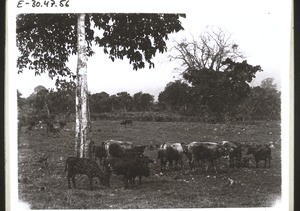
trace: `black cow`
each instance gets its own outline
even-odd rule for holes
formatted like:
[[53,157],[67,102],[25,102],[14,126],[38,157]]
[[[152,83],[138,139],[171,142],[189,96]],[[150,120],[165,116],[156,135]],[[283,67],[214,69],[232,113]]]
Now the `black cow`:
[[256,164],[256,168],[258,168],[258,165],[260,161],[264,161],[264,168],[266,168],[267,164],[267,160],[269,169],[271,165],[271,158],[272,160],[271,153],[271,148],[272,148],[275,146],[271,143],[268,144],[264,144],[263,146],[262,144],[256,145],[250,145],[248,148],[247,155],[251,155],[252,154],[255,160]]
[[109,187],[110,173],[110,171],[104,172],[101,171],[98,165],[95,161],[85,158],[71,157],[66,158],[65,171],[67,171],[67,175],[68,187],[71,188],[70,180],[72,179],[73,184],[74,188],[76,188],[75,177],[77,174],[83,174],[88,176],[90,183],[90,189],[92,190],[93,188],[92,183],[93,177],[98,177],[99,180],[102,185],[107,186]]
[[105,142],[104,142],[103,146],[107,157],[120,157],[125,153],[132,152],[136,152],[142,154],[143,154],[145,149],[148,146],[142,145],[136,146],[134,145],[130,142],[113,140],[109,140]]
[[112,157],[108,159],[108,161],[112,167],[112,171],[117,175],[121,175],[124,177],[125,187],[126,188],[128,188],[128,181],[129,183],[132,188],[135,184],[135,178],[139,176],[139,184],[141,184],[141,180],[142,176],[149,177],[150,175],[150,170],[149,163],[153,162],[149,157],[141,155],[142,154],[132,152],[127,154],[127,153],[123,154],[120,158],[116,157]]

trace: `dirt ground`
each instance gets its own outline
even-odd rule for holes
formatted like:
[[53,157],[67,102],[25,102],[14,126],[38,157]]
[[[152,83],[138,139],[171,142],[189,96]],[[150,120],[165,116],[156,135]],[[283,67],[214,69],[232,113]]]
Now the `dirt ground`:
[[[142,179],[142,185],[125,190],[122,177],[113,175],[111,179],[111,188],[102,187],[95,177],[94,182],[95,190],[90,191],[87,177],[78,175],[76,179],[78,189],[68,189],[64,167],[66,157],[74,155],[75,148],[74,137],[74,123],[69,123],[66,128],[59,133],[46,135],[45,129],[35,129],[28,131],[23,127],[18,137],[18,172],[19,198],[23,201],[29,203],[32,209],[92,209],[163,208],[208,208],[231,207],[271,207],[281,196],[281,155],[280,122],[253,122],[234,124],[211,124],[191,122],[136,122],[131,126],[120,125],[120,121],[103,121],[92,122],[92,139],[97,144],[109,139],[114,139],[124,141],[130,141],[136,144],[160,144],[164,142],[180,142],[189,143],[193,141],[236,141],[244,143],[259,143],[276,142],[275,147],[272,152],[271,168],[254,168],[254,163],[250,160],[250,167],[234,169],[228,167],[228,160],[222,158],[219,172],[205,171],[199,168],[191,171],[185,158],[183,170],[178,168],[168,169],[164,172],[160,172],[159,161],[151,165],[151,177]],[[147,149],[145,153],[156,160],[157,151]],[[47,159],[47,164],[43,161]]]

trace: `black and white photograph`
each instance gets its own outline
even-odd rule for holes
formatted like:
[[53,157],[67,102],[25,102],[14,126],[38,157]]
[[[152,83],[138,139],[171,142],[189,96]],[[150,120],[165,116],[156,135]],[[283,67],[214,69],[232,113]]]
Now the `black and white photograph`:
[[291,63],[292,53],[292,1],[279,0],[271,1],[267,0],[257,1],[243,0],[160,1],[114,0],[110,1],[78,0],[20,0],[7,3],[7,40],[6,103],[5,112],[8,128],[5,132],[5,148],[6,210],[55,210],[150,209],[186,209],[197,208],[201,210],[213,209],[293,210],[293,151],[291,102],[293,74]]

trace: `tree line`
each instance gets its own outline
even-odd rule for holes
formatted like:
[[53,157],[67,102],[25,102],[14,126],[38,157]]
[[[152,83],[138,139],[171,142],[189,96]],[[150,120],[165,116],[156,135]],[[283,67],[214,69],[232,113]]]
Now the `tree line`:
[[[180,80],[168,83],[163,92],[160,93],[158,99],[158,103],[160,111],[171,111],[186,116],[198,116],[203,122],[229,122],[236,121],[259,120],[279,120],[281,112],[281,100],[280,95],[282,94],[278,90],[273,78],[265,78],[259,86],[249,87],[245,90],[237,90],[237,94],[225,87],[212,86],[206,89],[197,86],[197,87],[190,86],[186,83]],[[198,86],[206,86],[204,83]],[[202,88],[204,92],[199,92]]]
[[[180,80],[168,83],[163,91],[159,94],[157,102],[154,100],[154,96],[148,93],[138,92],[132,95],[125,91],[110,95],[105,92],[96,93],[88,95],[88,100],[90,115],[93,117],[103,114],[107,115],[111,114],[131,112],[149,112],[169,114],[176,114],[182,116],[182,120],[189,117],[197,117],[197,120],[205,122],[226,122],[256,120],[276,120],[280,119],[280,104],[281,106],[280,93],[278,90],[273,78],[268,78],[263,80],[259,86],[250,87],[245,95],[239,103],[231,102],[227,102],[228,95],[234,94],[229,90],[225,90],[218,96],[217,100],[212,96],[207,96],[213,94],[207,90],[205,97],[209,97],[212,99],[206,104],[203,103],[203,97],[199,98],[195,93],[195,88]],[[43,86],[39,86],[35,88],[33,93],[28,98],[22,98],[22,94],[18,91],[18,98],[19,120],[23,125],[34,125],[41,121],[49,120],[49,117],[57,122],[66,122],[71,120],[70,117],[75,114],[75,85],[72,83],[63,83],[57,90],[51,89],[47,89]],[[153,121],[159,121],[158,117]]]

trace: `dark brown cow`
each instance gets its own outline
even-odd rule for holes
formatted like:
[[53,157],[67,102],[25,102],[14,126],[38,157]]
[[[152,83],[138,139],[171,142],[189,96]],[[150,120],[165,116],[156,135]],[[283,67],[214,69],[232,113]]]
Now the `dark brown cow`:
[[122,175],[124,178],[125,188],[128,188],[128,183],[129,183],[131,187],[135,186],[135,178],[139,176],[139,184],[141,184],[141,182],[142,176],[149,177],[150,175],[150,170],[149,163],[153,163],[153,160],[149,159],[149,157],[136,153],[124,153],[120,158],[118,157],[112,157],[108,159],[108,161],[112,167],[112,171],[117,175]]
[[264,161],[264,168],[266,168],[267,164],[267,160],[269,165],[268,164],[269,169],[271,165],[271,158],[272,160],[271,153],[271,148],[274,148],[274,145],[271,143],[267,143],[269,144],[250,145],[248,148],[247,155],[251,155],[252,154],[255,160],[256,164],[256,167],[257,169],[260,161]]
[[96,162],[92,160],[84,158],[70,157],[66,158],[65,171],[67,171],[67,175],[68,187],[71,188],[70,180],[72,179],[73,184],[74,188],[76,188],[75,177],[77,174],[83,174],[88,176],[90,183],[90,189],[92,190],[93,188],[92,183],[93,177],[98,177],[99,180],[101,184],[105,186],[109,186],[110,175],[110,171],[106,172],[102,172]]

